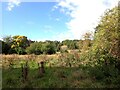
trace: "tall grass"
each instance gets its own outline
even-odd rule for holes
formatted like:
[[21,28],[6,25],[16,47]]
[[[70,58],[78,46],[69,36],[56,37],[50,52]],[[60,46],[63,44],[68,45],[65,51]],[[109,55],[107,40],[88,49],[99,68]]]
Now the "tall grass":
[[[6,87],[10,88],[14,87],[23,88],[27,87],[31,88],[32,87],[37,88],[42,87],[46,88],[53,87],[62,88],[66,87],[77,88],[86,88],[86,87],[90,88],[94,88],[113,87],[119,87],[120,85],[120,77],[119,73],[116,68],[108,66],[109,67],[103,66],[94,66],[88,65],[86,64],[90,61],[87,59],[86,60],[86,56],[80,56],[83,54],[75,53],[59,53],[61,54],[47,55],[15,55],[17,54],[12,55],[0,55],[1,56],[2,56],[2,63],[3,69],[2,67],[3,73],[3,85],[4,89]],[[22,80],[21,64],[25,64],[27,60],[28,62],[28,79],[27,81],[23,83],[21,80]],[[39,76],[38,67],[39,69],[38,63],[42,61],[45,62],[45,74],[41,77]]]

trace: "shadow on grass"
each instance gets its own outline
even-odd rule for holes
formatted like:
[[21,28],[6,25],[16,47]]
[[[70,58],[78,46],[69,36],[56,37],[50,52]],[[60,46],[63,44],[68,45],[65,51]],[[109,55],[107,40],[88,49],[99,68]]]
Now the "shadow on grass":
[[29,68],[28,71],[27,81],[26,79],[23,83],[22,70],[21,68],[6,68],[8,69],[2,68],[2,87],[5,88],[116,88],[120,87],[120,75],[118,73],[117,69],[110,67],[109,68],[105,67],[106,69],[97,66],[95,67],[86,67],[80,66],[82,67],[47,67],[45,68],[45,72],[42,77],[41,75],[40,77],[38,68],[33,68],[35,69]]

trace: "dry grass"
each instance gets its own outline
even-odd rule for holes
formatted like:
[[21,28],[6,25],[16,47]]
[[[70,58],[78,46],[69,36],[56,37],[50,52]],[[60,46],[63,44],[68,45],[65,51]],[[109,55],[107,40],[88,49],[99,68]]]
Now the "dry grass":
[[17,62],[21,61],[23,62],[26,61],[36,61],[34,62],[38,63],[42,61],[46,61],[48,65],[49,64],[53,63],[54,65],[51,66],[57,66],[55,65],[60,66],[62,65],[65,66],[67,65],[65,64],[69,62],[69,59],[72,64],[74,60],[75,61],[78,62],[80,55],[79,53],[60,53],[58,54],[46,55],[42,54],[44,55],[36,55],[32,54],[28,55],[17,55],[19,54],[4,55],[5,54],[0,55],[1,58],[0,59],[2,62],[0,63],[3,67],[7,67],[5,66],[9,67],[10,63],[12,65],[13,64],[17,64],[15,62],[19,63]]
[[0,65],[3,66],[8,66],[10,62],[15,61],[22,61],[20,60],[25,61],[32,61],[39,62],[53,59],[54,58],[58,58],[58,55],[57,54],[51,55],[33,55],[35,54],[27,55],[16,55],[18,54],[7,55],[1,54],[0,57],[1,57],[0,60]]
[[12,60],[10,59],[15,60],[45,60],[49,58],[56,58],[57,55],[56,54],[52,55],[33,55],[35,54],[27,55],[21,55],[13,54],[11,55],[0,55],[0,57],[3,57],[0,59],[5,60]]

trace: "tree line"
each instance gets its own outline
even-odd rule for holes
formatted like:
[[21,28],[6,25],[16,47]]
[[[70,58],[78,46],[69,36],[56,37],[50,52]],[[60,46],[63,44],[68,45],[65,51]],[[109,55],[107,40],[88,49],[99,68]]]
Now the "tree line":
[[[34,41],[30,40],[25,36],[15,35],[17,36],[7,36],[3,38],[3,41],[0,41],[2,44],[2,52],[0,53],[5,54],[34,54],[38,55],[43,54],[55,54],[57,52],[67,52],[67,50],[71,50],[80,49],[83,47],[84,42],[88,42],[90,45],[91,40],[86,38],[85,40],[63,40],[62,42],[58,41],[53,41],[47,40],[43,42],[41,41]],[[65,46],[65,48],[62,48],[62,46]]]

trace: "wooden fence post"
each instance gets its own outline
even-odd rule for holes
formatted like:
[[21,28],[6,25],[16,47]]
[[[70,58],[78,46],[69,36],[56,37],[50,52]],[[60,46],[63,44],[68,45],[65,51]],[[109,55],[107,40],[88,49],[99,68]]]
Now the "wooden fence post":
[[28,60],[25,65],[24,67],[22,64],[22,75],[23,81],[26,81],[28,78]]
[[[38,72],[40,76],[44,76],[43,75],[45,72],[44,66],[44,62],[40,62],[39,64],[38,62]],[[41,63],[41,68],[40,66]]]

